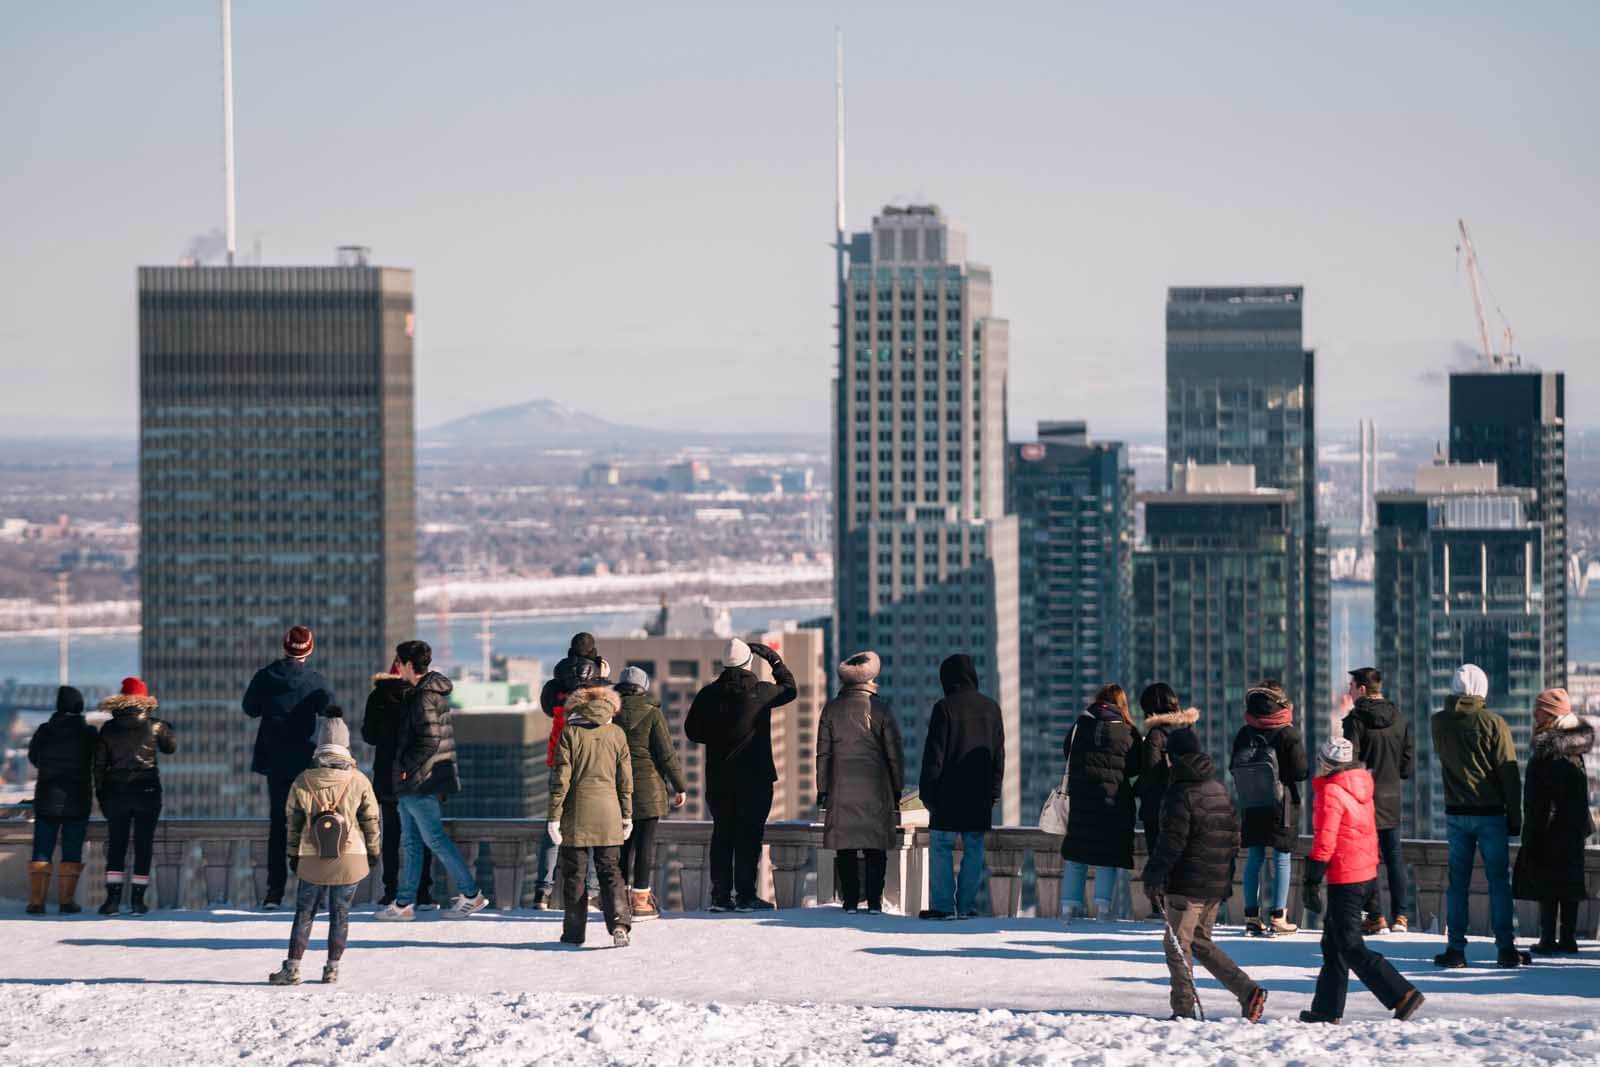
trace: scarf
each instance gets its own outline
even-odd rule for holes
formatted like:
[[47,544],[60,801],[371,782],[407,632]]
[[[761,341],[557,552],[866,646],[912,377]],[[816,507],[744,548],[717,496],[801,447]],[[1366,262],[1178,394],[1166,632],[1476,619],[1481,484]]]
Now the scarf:
[[1245,716],[1246,722],[1253,727],[1263,730],[1270,730],[1277,729],[1291,725],[1293,718],[1293,707],[1284,707],[1276,710],[1270,714],[1260,715],[1246,711]]

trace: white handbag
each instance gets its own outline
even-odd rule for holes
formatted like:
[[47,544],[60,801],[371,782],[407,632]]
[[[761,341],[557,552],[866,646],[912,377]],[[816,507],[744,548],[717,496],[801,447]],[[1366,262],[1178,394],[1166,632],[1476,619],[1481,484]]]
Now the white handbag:
[[1041,830],[1050,834],[1064,837],[1067,831],[1070,806],[1069,788],[1070,743],[1060,785],[1049,794],[1042,807],[1038,824]]

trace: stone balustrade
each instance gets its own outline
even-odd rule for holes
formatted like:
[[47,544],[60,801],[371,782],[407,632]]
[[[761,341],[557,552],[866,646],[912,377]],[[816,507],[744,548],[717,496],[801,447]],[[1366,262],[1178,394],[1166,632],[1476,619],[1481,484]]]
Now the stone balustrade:
[[[152,907],[198,910],[252,906],[266,893],[266,820],[163,819],[157,832],[150,897]],[[990,831],[985,846],[988,903],[996,915],[1058,917],[1063,869],[1059,838],[1036,829],[1007,827]],[[497,908],[525,906],[534,895],[543,820],[447,819],[447,826]],[[822,847],[822,826],[804,822],[769,823],[760,878],[761,890],[781,908],[814,907],[835,901],[834,854]],[[702,910],[710,904],[709,860],[711,823],[668,819],[658,825],[655,888],[663,910]],[[897,846],[889,858],[885,902],[887,910],[911,915],[928,906],[928,829],[910,825],[899,828]],[[1413,930],[1442,925],[1447,879],[1447,847],[1444,842],[1415,840],[1403,843],[1416,894]],[[26,896],[32,824],[0,820],[0,899],[19,900]],[[105,823],[91,823],[79,901],[89,908],[102,899],[105,865]],[[1586,850],[1589,899],[1580,912],[1580,932],[1594,938],[1600,917],[1600,848]],[[1125,880],[1112,895],[1119,915],[1138,919],[1149,916],[1144,894]],[[1488,933],[1488,892],[1480,868],[1474,874],[1470,907],[1472,932]],[[1298,886],[1309,838],[1302,838],[1294,864],[1291,914],[1300,914]],[[1524,937],[1537,931],[1536,906],[1519,902],[1519,924]],[[358,891],[357,903],[373,903],[382,892],[376,870]],[[1237,923],[1243,915],[1243,896],[1237,881],[1223,919]],[[1136,836],[1136,870],[1143,868],[1143,835]],[[442,866],[435,864],[435,885],[448,883]],[[1088,899],[1100,896],[1090,883]]]

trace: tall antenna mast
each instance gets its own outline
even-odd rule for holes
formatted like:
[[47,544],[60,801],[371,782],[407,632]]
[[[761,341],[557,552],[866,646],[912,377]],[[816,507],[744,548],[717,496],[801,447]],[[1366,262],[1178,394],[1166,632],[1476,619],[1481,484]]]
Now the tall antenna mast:
[[231,38],[231,0],[221,0],[221,11],[224,131],[225,205],[226,260],[229,266],[234,266],[237,244],[235,189],[233,80]]
[[836,111],[835,181],[836,239],[840,254],[840,281],[843,282],[842,258],[846,226],[845,203],[845,129],[844,78],[844,49],[842,29],[836,26],[836,59],[835,82]]

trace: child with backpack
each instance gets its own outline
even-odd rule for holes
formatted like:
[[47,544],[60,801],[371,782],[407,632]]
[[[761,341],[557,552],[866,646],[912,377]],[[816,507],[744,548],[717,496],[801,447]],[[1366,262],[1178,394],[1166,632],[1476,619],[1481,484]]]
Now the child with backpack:
[[321,981],[331,984],[338,980],[340,961],[347,943],[350,912],[357,888],[379,861],[381,810],[371,783],[359,770],[349,749],[350,735],[339,706],[329,706],[320,730],[311,768],[301,773],[292,785],[286,807],[288,831],[288,866],[298,879],[296,909],[286,958],[280,970],[269,976],[269,983],[278,987],[300,984],[300,964],[307,949],[315,916],[325,906],[329,914],[328,955]]
[[[1294,707],[1281,683],[1267,678],[1246,692],[1245,726],[1240,729],[1233,744],[1230,771],[1235,786],[1242,825],[1242,843],[1248,850],[1243,877],[1246,933],[1266,937],[1297,932],[1298,927],[1286,919],[1292,856],[1299,830],[1302,803],[1298,785],[1309,777],[1309,766],[1303,738],[1293,723]],[[1269,849],[1273,854],[1273,889],[1270,919],[1263,921],[1260,914],[1261,874]]]

